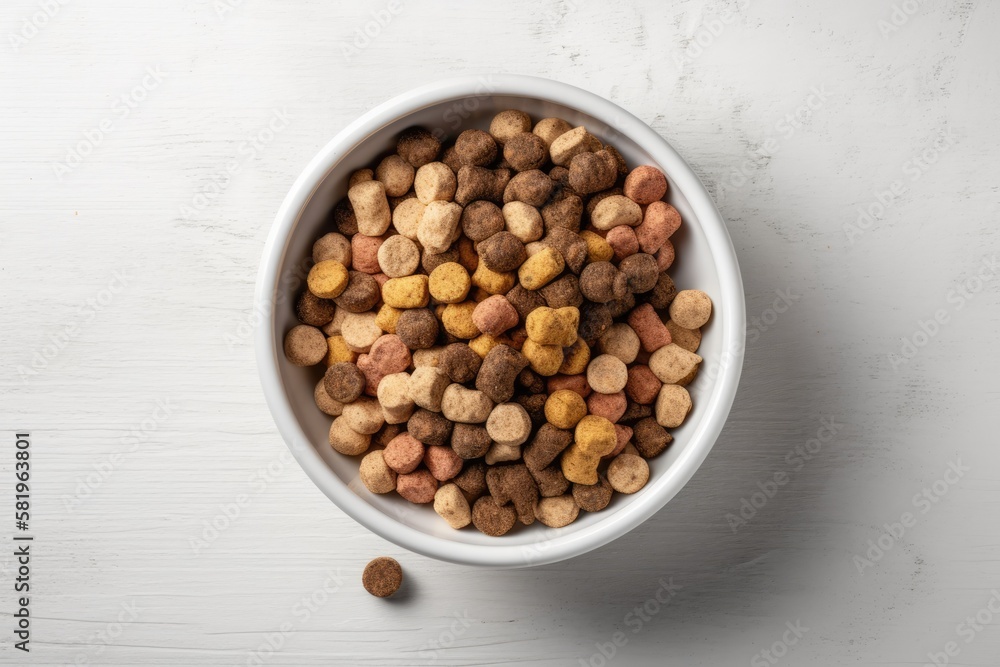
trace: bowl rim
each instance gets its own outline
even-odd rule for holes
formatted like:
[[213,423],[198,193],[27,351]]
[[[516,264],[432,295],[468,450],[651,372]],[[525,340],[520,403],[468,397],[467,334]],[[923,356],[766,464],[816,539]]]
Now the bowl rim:
[[[712,449],[728,417],[738,386],[744,357],[746,318],[743,285],[735,251],[723,219],[703,183],[674,148],[645,122],[605,98],[569,84],[532,76],[493,73],[450,78],[422,85],[382,103],[349,124],[319,151],[297,178],[279,208],[262,253],[255,293],[255,311],[261,312],[253,332],[256,358],[264,396],[280,433],[304,472],[341,510],[378,535],[416,553],[453,563],[500,568],[526,567],[551,563],[583,554],[617,539],[656,513],[686,485]],[[704,397],[706,413],[680,456],[660,476],[666,478],[657,494],[646,493],[594,525],[565,534],[550,530],[542,551],[526,555],[527,545],[481,545],[460,543],[426,533],[400,522],[368,504],[329,468],[309,441],[295,416],[280,376],[279,344],[274,335],[274,321],[281,271],[290,238],[304,209],[328,174],[341,160],[376,131],[398,119],[428,106],[475,96],[506,96],[535,98],[576,109],[600,121],[643,147],[669,175],[673,185],[684,194],[704,234],[717,268],[721,301],[715,308],[723,308],[722,357],[711,393]]]

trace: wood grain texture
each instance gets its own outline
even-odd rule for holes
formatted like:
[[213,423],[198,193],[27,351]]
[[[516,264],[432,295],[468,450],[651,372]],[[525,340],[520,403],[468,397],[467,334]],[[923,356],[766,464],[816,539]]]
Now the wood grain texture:
[[[894,3],[742,0],[596,3],[556,0],[406,2],[364,49],[344,50],[386,2],[241,2],[220,13],[221,2],[133,3],[111,0],[66,3],[29,39],[12,41],[41,10],[35,0],[9,0],[2,7],[0,127],[0,402],[2,503],[11,498],[14,431],[32,431],[34,460],[32,654],[11,650],[11,556],[3,556],[0,662],[6,664],[229,665],[370,665],[603,665],[599,646],[623,637],[611,664],[756,665],[796,620],[809,629],[779,660],[788,665],[920,665],[955,641],[954,665],[994,665],[1000,652],[1000,615],[967,638],[956,627],[985,607],[1000,584],[1000,450],[996,448],[998,280],[985,279],[967,298],[956,290],[1000,250],[996,43],[1000,5],[983,1],[924,3],[890,32]],[[524,571],[482,572],[416,557],[372,535],[336,509],[290,460],[263,401],[246,327],[259,257],[275,211],[300,169],[336,132],[367,109],[417,84],[458,73],[502,70],[547,76],[602,94],[647,121],[683,154],[715,195],[738,250],[752,322],[742,385],[726,429],[705,465],[677,498],[646,524],[606,548],[568,562]],[[400,559],[408,577],[408,594],[389,603],[369,597],[359,585],[363,564],[382,553]],[[862,574],[852,561],[908,510],[917,522]],[[725,520],[778,471],[789,481],[736,533]],[[957,461],[970,469],[923,513],[913,499]],[[190,541],[243,495],[239,516],[197,553]],[[839,429],[799,470],[795,452],[818,434],[822,418],[832,418]],[[104,125],[103,138],[70,173],[56,174],[68,151]],[[899,191],[860,235],[846,228],[898,180]],[[680,586],[668,605],[644,617],[634,610],[658,593],[661,578]],[[925,342],[907,362],[893,363],[904,337]],[[256,146],[248,140],[284,114],[287,126]],[[120,100],[148,77],[159,69],[133,108]],[[938,310],[948,317],[932,337],[917,335]],[[920,158],[944,132],[946,151]],[[779,291],[792,305],[772,312]]]

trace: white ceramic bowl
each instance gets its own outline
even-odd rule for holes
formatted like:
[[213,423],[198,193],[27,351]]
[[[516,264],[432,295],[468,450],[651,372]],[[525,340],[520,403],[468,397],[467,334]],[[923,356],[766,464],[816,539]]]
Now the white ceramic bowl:
[[[257,311],[265,313],[255,332],[256,355],[265,396],[278,427],[296,459],[316,485],[347,514],[382,537],[421,554],[456,563],[494,567],[520,567],[554,562],[582,554],[620,537],[662,508],[689,480],[706,457],[724,425],[735,395],[742,366],[745,332],[744,294],[736,256],[722,218],[702,183],[670,145],[642,121],[606,99],[566,84],[534,77],[495,74],[452,79],[422,86],[380,105],[353,122],[328,143],[298,177],[279,210],[262,256],[256,292]],[[321,370],[297,368],[286,361],[282,352],[283,335],[296,323],[293,306],[302,283],[304,260],[309,257],[314,240],[331,229],[326,221],[331,208],[345,195],[348,175],[393,149],[399,132],[416,124],[452,137],[467,127],[486,128],[494,113],[507,108],[521,109],[536,119],[555,116],[585,127],[603,141],[613,144],[631,165],[654,164],[665,172],[670,182],[670,202],[681,212],[685,224],[673,238],[678,258],[671,271],[679,289],[697,288],[711,295],[715,308],[698,353],[705,357],[700,374],[690,387],[695,406],[667,452],[650,461],[651,477],[646,487],[632,496],[617,494],[609,507],[599,513],[582,513],[575,523],[558,530],[535,524],[497,539],[470,528],[455,532],[428,506],[414,506],[394,495],[378,496],[367,491],[357,478],[359,458],[340,456],[327,444],[330,419],[315,407],[312,394]]]

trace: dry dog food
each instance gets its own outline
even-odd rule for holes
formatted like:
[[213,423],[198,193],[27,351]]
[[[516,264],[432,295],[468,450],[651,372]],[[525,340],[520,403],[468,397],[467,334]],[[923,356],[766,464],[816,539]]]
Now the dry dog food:
[[378,557],[369,562],[363,571],[362,580],[363,586],[371,595],[384,598],[390,596],[398,590],[402,583],[403,575],[401,566],[396,560],[390,557]]
[[[359,457],[359,479],[372,494],[395,493],[412,503],[429,505],[456,531],[470,525],[489,536],[501,536],[521,525],[568,526],[584,512],[600,512],[619,494],[634,494],[648,484],[651,460],[667,449],[693,406],[687,387],[699,372],[702,328],[711,320],[712,300],[698,289],[678,290],[668,272],[677,256],[671,239],[682,225],[680,213],[666,201],[670,186],[665,174],[650,164],[629,168],[622,156],[587,130],[557,118],[532,119],[520,110],[497,113],[487,129],[467,128],[445,146],[426,128],[409,128],[399,137],[395,152],[350,176],[346,197],[332,210],[330,229],[314,243],[306,288],[294,305],[299,324],[287,332],[283,349],[292,365],[326,367],[313,392],[318,409],[332,418],[328,442],[339,454]],[[378,558],[365,569],[364,585],[373,595],[388,596],[399,587],[403,573],[394,559]]]

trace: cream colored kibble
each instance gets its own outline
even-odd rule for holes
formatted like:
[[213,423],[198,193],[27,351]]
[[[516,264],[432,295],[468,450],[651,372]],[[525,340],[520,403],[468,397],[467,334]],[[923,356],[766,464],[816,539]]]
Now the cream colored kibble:
[[343,321],[349,311],[339,306],[335,308],[333,320],[329,323],[320,328],[326,336],[340,335]]
[[373,312],[353,313],[345,313],[341,326],[341,334],[348,347],[353,351],[359,353],[367,353],[371,346],[383,333],[376,323],[377,314]]
[[528,243],[539,240],[542,236],[544,231],[543,219],[539,211],[529,204],[519,201],[513,201],[503,205],[502,212],[505,223],[506,230],[514,235],[524,243]]
[[701,341],[702,335],[700,328],[690,329],[683,328],[671,320],[666,323],[666,328],[670,331],[671,337],[674,343],[687,350],[694,353],[698,350]]
[[636,493],[644,487],[648,481],[650,473],[648,463],[639,455],[621,453],[613,459],[607,471],[607,478],[613,489],[618,492],[628,494]]
[[675,428],[681,425],[693,407],[689,392],[683,387],[671,384],[666,384],[661,388],[655,406],[656,421],[665,428]]
[[425,205],[435,201],[453,201],[457,186],[457,180],[454,172],[448,166],[441,162],[431,162],[420,167],[416,172],[414,182],[414,189],[418,200]]
[[557,118],[545,118],[537,122],[532,131],[536,135],[540,137],[545,143],[550,148],[555,139],[573,129],[571,125],[563,119]]
[[637,357],[640,349],[640,341],[638,336],[632,328],[626,323],[615,323],[600,338],[598,344],[599,351],[603,354],[609,354],[616,357],[626,364],[632,364]]
[[371,169],[366,168],[354,171],[349,178],[348,184],[348,188],[350,188],[357,184],[373,180],[374,178],[374,171]]
[[341,416],[349,428],[358,433],[369,435],[376,433],[383,425],[385,421],[381,406],[377,400],[369,397],[360,397],[353,402],[345,404]]
[[381,161],[374,172],[374,178],[383,183],[386,194],[391,197],[399,197],[405,195],[410,189],[414,182],[415,172],[414,168],[399,155],[394,154],[388,156]]
[[329,441],[334,450],[345,455],[354,456],[362,454],[370,447],[371,435],[358,433],[349,427],[343,415],[334,418],[329,431]]
[[616,357],[609,354],[603,354],[591,360],[587,368],[587,381],[593,391],[604,394],[614,394],[624,389],[628,379],[626,364]]
[[642,220],[642,211],[640,206],[633,201],[621,195],[611,195],[601,200],[594,209],[591,218],[592,225],[597,229],[607,231],[617,226],[626,225],[632,227],[638,226]]
[[575,155],[582,153],[599,151],[601,147],[601,142],[587,131],[585,127],[580,126],[558,136],[552,143],[550,147],[550,156],[554,164],[561,166],[567,166]]
[[408,391],[410,399],[418,406],[431,411],[438,412],[442,411],[442,398],[450,380],[444,372],[435,367],[423,366],[415,368],[408,381]]
[[314,399],[317,406],[321,411],[328,415],[336,417],[342,415],[343,404],[330,397],[325,388],[325,382],[321,378],[314,390]]
[[497,405],[492,410],[486,423],[486,430],[491,439],[499,445],[518,446],[524,443],[531,434],[532,422],[525,408],[520,403],[510,402]]
[[493,403],[483,392],[466,388],[460,384],[454,383],[447,387],[442,397],[441,408],[442,414],[448,419],[454,422],[474,424],[481,424],[487,420],[493,408]]
[[571,495],[565,495],[542,498],[537,503],[534,511],[536,519],[544,525],[551,528],[559,528],[568,525],[576,520],[581,510]]
[[427,206],[414,197],[405,200],[396,206],[392,213],[392,224],[399,234],[413,240],[417,240],[417,236],[420,222]]
[[469,504],[461,490],[456,484],[450,483],[442,486],[435,492],[433,507],[435,512],[441,516],[451,527],[457,530],[471,524],[471,510]]
[[449,249],[453,241],[456,231],[460,230],[459,224],[462,212],[462,207],[455,203],[435,200],[429,203],[426,208],[420,222],[417,233],[417,239],[426,251],[434,254],[443,253]]
[[493,443],[485,455],[485,462],[489,465],[494,465],[501,462],[514,461],[521,459],[521,445],[506,445],[498,443]]
[[314,243],[312,255],[314,263],[318,263],[322,261],[331,260],[338,261],[346,267],[351,266],[352,260],[352,251],[350,242],[344,235],[334,232],[330,232],[323,236]]
[[373,493],[380,494],[385,494],[395,490],[397,474],[385,462],[381,450],[375,450],[366,454],[359,465],[359,476],[366,488]]
[[707,323],[711,315],[712,309],[712,303],[710,297],[705,293],[699,290],[684,290],[679,292],[669,306],[670,319],[680,326],[689,329],[697,329]]
[[412,360],[414,368],[425,367],[437,367],[440,361],[440,357],[445,348],[442,346],[435,346],[430,348],[416,350],[412,351]]
[[359,233],[368,236],[379,236],[385,233],[391,223],[391,214],[383,184],[374,180],[360,183],[350,188],[348,192],[348,197],[353,208],[357,221]]
[[398,424],[407,421],[415,409],[415,405],[409,393],[409,373],[402,372],[388,375],[382,378],[377,387],[377,398],[382,407],[386,422],[390,424]]
[[411,275],[415,273],[420,264],[420,250],[415,242],[401,234],[397,234],[386,239],[378,249],[377,258],[382,272],[390,278],[397,278]]
[[648,364],[649,368],[660,381],[666,384],[676,384],[695,370],[702,361],[702,357],[685,349],[674,343],[671,343],[656,350],[650,357]]

